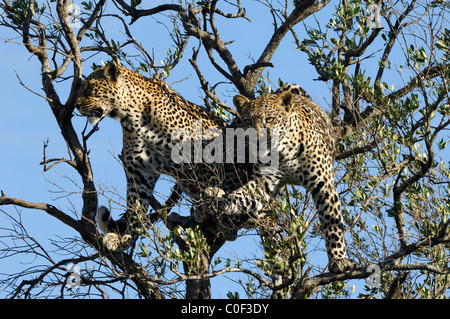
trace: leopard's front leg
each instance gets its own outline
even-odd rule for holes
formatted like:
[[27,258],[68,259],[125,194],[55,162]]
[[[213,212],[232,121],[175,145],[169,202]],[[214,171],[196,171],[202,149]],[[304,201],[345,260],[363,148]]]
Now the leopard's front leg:
[[324,234],[326,243],[326,249],[329,261],[328,267],[330,272],[335,273],[340,273],[352,270],[355,266],[355,264],[352,260],[348,259],[346,245],[344,235],[344,225],[342,220],[339,196],[333,180],[325,181],[318,180],[308,187],[312,195],[319,214],[319,218],[322,230]]
[[116,252],[121,252],[134,247],[139,235],[139,230],[146,221],[146,213],[150,204],[151,196],[154,199],[152,192],[157,179],[159,175],[147,176],[145,183],[141,183],[142,178],[137,174],[138,171],[126,170],[127,182],[127,208],[125,213],[118,221],[113,221],[110,217],[109,211],[104,207],[99,208],[98,215],[98,219],[105,220],[109,219],[109,222],[103,223],[102,231],[104,232],[103,241],[104,246],[109,250]]

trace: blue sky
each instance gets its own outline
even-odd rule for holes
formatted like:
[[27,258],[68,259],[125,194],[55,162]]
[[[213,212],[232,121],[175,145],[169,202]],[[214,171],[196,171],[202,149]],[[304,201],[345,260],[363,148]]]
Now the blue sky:
[[[28,201],[50,203],[69,213],[73,208],[80,209],[80,190],[76,184],[79,180],[75,171],[66,165],[60,164],[48,172],[43,172],[43,167],[38,164],[42,161],[43,143],[48,140],[47,157],[67,157],[67,149],[48,105],[45,100],[29,91],[18,83],[16,72],[26,86],[41,94],[40,65],[36,58],[31,56],[25,48],[17,44],[5,43],[0,39],[0,62],[0,93],[2,98],[0,102],[0,188],[8,196],[23,199]],[[266,8],[255,2],[245,2],[248,16],[252,23],[242,19],[219,24],[219,30],[224,41],[237,40],[228,46],[242,70],[246,65],[251,63],[249,56],[257,59],[273,32],[272,17]],[[122,142],[120,124],[110,119],[104,119],[100,125],[100,130],[91,137],[88,144],[91,150],[90,157],[94,172],[94,177],[99,189],[106,185],[121,195],[125,196],[125,178],[122,168],[114,156],[120,153]],[[276,82],[280,76],[284,82],[300,84],[323,109],[330,110],[326,101],[330,95],[328,84],[312,80],[318,76],[313,67],[307,63],[307,55],[295,49],[293,38],[288,34],[272,60],[275,67],[268,69],[271,79]],[[67,237],[74,236],[75,232],[50,217],[44,212],[18,208],[22,213],[23,222],[31,234],[45,245],[50,243],[49,239],[56,236]],[[171,73],[167,83],[171,83],[186,79],[173,85],[174,89],[187,99],[198,104],[203,104],[199,81],[187,58],[191,57],[192,47],[198,47],[198,41],[191,39],[182,62]],[[134,37],[150,51],[154,48],[156,61],[164,59],[166,50],[170,47],[165,27],[149,18],[136,22],[133,26]],[[223,247],[219,255],[230,258],[237,251],[243,256],[251,257],[255,248],[256,236],[238,240]],[[224,80],[210,65],[203,50],[198,57],[200,68],[209,82],[213,83]],[[0,260],[0,273],[11,272],[28,267],[29,255],[7,261]],[[231,85],[222,84],[218,88],[219,96],[225,103],[232,105],[231,99],[236,93]],[[221,279],[219,287],[213,287],[214,296],[224,298],[228,290],[239,290],[235,284],[233,289],[226,287],[228,281]],[[89,66],[94,62],[99,64],[101,56],[95,56],[84,65],[84,75],[90,74]],[[328,20],[335,1],[332,2],[327,10],[319,14],[324,20]],[[7,39],[15,36],[3,27],[0,31],[0,38]],[[326,262],[325,254],[316,250],[318,255],[313,257],[324,266]],[[80,132],[85,124],[85,118],[74,118],[77,127]],[[10,227],[8,220],[0,213],[0,227]],[[68,95],[64,84],[60,84],[58,90],[62,97]],[[12,207],[0,207],[6,212],[15,214],[16,209]],[[304,28],[300,24],[296,29],[300,37],[304,36]],[[56,185],[61,185],[64,190],[72,193],[68,198]],[[307,24],[314,25],[316,21],[311,17],[306,20]],[[100,204],[107,204],[107,200],[100,198]],[[119,29],[111,22],[111,30]],[[158,189],[166,193],[167,188]]]

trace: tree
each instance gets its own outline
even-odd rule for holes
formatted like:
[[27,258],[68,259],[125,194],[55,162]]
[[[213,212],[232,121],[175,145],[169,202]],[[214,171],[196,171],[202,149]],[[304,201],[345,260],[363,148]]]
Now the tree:
[[[450,127],[449,84],[450,33],[447,28],[449,8],[447,2],[423,0],[370,2],[343,0],[332,5],[329,1],[258,1],[257,12],[271,15],[272,32],[264,29],[260,52],[243,67],[239,57],[248,50],[224,38],[229,25],[251,22],[250,13],[240,1],[176,1],[151,7],[139,1],[86,1],[77,6],[68,1],[1,0],[1,27],[17,35],[22,46],[40,63],[43,93],[33,90],[19,78],[19,83],[41,97],[50,108],[68,148],[68,157],[48,158],[46,142],[42,164],[45,172],[62,163],[78,176],[73,182],[80,190],[78,194],[65,193],[74,213],[73,218],[65,208],[10,197],[4,184],[0,204],[41,210],[75,231],[76,238],[52,241],[65,258],[57,257],[28,234],[21,220],[21,211],[1,209],[11,222],[11,228],[3,227],[5,244],[1,255],[3,259],[30,252],[45,265],[32,264],[25,271],[5,276],[0,283],[11,298],[62,297],[68,295],[67,280],[79,280],[77,297],[110,296],[154,298],[211,297],[210,279],[235,272],[246,276],[238,280],[247,297],[278,298],[337,298],[351,296],[350,280],[360,287],[360,298],[440,298],[448,296],[448,266],[450,179],[446,130]],[[142,239],[133,254],[110,253],[101,244],[101,236],[94,223],[100,196],[116,208],[123,206],[122,193],[95,184],[90,156],[90,141],[99,128],[77,124],[74,100],[83,77],[103,61],[114,60],[151,77],[166,80],[187,60],[191,69],[200,84],[206,108],[215,110],[228,119],[236,112],[222,100],[232,91],[252,98],[257,94],[263,94],[284,83],[285,76],[275,81],[270,72],[276,72],[277,65],[272,62],[275,54],[282,51],[302,83],[317,80],[315,85],[329,89],[321,91],[322,107],[327,106],[336,131],[336,169],[350,256],[359,264],[356,270],[341,274],[330,274],[313,260],[324,244],[310,196],[300,188],[289,187],[266,208],[272,218],[271,225],[247,233],[258,239],[258,254],[252,258],[236,255],[236,261],[214,257],[224,243],[214,245],[199,227],[171,227],[163,223],[150,224],[142,232]],[[137,28],[149,28],[162,24],[172,42],[160,64],[154,53],[135,36]],[[295,66],[302,61],[308,61],[317,74],[306,77]],[[294,39],[295,49],[284,50],[284,38]],[[69,199],[81,195],[80,204],[74,206]],[[183,221],[183,217],[173,212],[168,216]],[[229,292],[228,298],[239,297],[237,293]],[[11,35],[7,42],[19,41]]]

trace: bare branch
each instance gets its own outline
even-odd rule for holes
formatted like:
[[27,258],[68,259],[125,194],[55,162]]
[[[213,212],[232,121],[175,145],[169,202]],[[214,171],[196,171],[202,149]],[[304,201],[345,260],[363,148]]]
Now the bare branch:
[[418,0],[413,0],[406,9],[400,16],[396,21],[393,27],[387,18],[387,21],[390,26],[390,35],[388,43],[385,47],[382,57],[380,61],[380,66],[376,76],[375,83],[379,84],[385,69],[385,65],[400,32],[403,27],[402,22],[409,14],[414,8]]
[[151,9],[141,10],[135,8],[129,5],[122,0],[112,0],[115,4],[123,13],[132,17],[130,24],[133,24],[137,20],[142,17],[156,14],[167,11],[172,11],[181,12],[185,10],[182,6],[173,4],[163,4]]
[[[331,0],[325,0],[316,2],[315,0],[307,0],[303,1],[299,1],[297,5],[281,26],[277,28],[266,46],[256,63],[266,63],[270,61],[285,35],[297,24],[316,12],[317,12],[324,8]],[[263,70],[262,68],[258,68],[246,75],[246,79],[250,82],[256,84],[257,79],[259,78]]]
[[193,48],[193,54],[192,59],[189,60],[189,61],[196,72],[198,78],[199,78],[201,86],[207,97],[214,101],[218,105],[222,107],[227,111],[232,114],[236,115],[237,114],[235,110],[221,101],[220,100],[215,94],[210,91],[208,82],[206,80],[202,74],[196,62],[197,61],[197,57],[198,51]]
[[23,200],[7,197],[2,190],[0,200],[0,205],[14,205],[26,208],[42,210],[59,220],[65,224],[79,232],[81,232],[81,226],[79,221],[74,220],[74,219],[55,207],[49,204],[28,202]]
[[53,100],[34,91],[28,87],[23,83],[21,79],[17,73],[16,71],[15,73],[17,78],[18,78],[20,85],[21,85],[29,91],[34,94],[46,100],[50,103],[54,102],[53,101]]

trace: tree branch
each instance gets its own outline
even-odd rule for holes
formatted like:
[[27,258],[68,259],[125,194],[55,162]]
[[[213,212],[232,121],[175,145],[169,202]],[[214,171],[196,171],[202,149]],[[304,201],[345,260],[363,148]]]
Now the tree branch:
[[[303,1],[299,1],[297,5],[293,11],[279,28],[277,28],[257,61],[256,64],[269,63],[285,35],[297,24],[313,14],[324,8],[331,0],[315,1],[317,0],[305,0]],[[246,75],[246,80],[254,87],[258,79],[261,75],[263,71],[263,68],[256,68]]]
[[[379,263],[380,271],[395,270],[407,270],[422,269],[441,274],[442,273],[448,273],[448,270],[442,269],[428,265],[423,264],[399,265],[396,264],[397,260],[408,255],[421,248],[435,246],[439,244],[446,244],[450,243],[450,237],[444,232],[432,238],[423,238],[412,244],[405,246],[395,253],[389,256]],[[332,282],[353,279],[360,279],[367,278],[374,273],[371,271],[367,271],[368,267],[363,268],[359,268],[352,271],[339,274],[325,273],[305,279],[306,278],[300,278],[298,282],[299,283],[292,295],[293,299],[303,298],[316,287],[328,284]],[[448,226],[447,222],[446,229]]]
[[13,198],[7,197],[1,190],[0,205],[14,205],[19,206],[25,208],[42,210],[59,220],[68,226],[81,233],[81,227],[80,222],[74,219],[55,207],[49,204],[41,203],[34,203],[25,201],[20,199]]
[[209,84],[208,83],[201,72],[196,62],[197,62],[197,57],[198,51],[193,48],[193,54],[192,59],[189,60],[189,61],[194,69],[200,82],[202,89],[205,93],[207,97],[214,101],[215,103],[223,108],[230,113],[235,115],[237,114],[235,110],[221,101],[209,88]]

